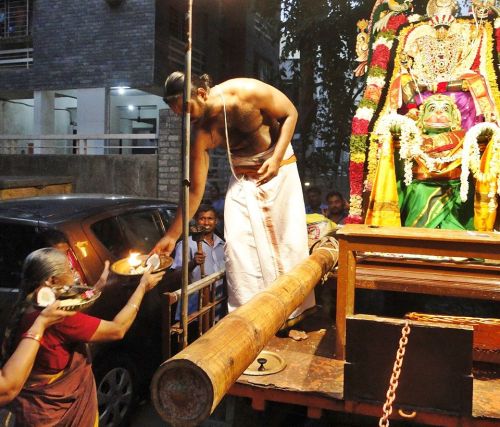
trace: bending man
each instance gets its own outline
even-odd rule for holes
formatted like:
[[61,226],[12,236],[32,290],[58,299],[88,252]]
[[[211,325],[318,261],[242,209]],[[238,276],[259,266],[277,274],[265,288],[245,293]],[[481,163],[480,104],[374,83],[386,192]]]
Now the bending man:
[[[280,275],[288,271],[308,256],[307,236],[304,205],[300,181],[291,144],[297,118],[297,111],[291,102],[282,92],[260,81],[247,78],[231,79],[211,88],[209,77],[205,75],[200,78],[193,77],[191,97],[187,105],[194,125],[195,137],[191,149],[191,182],[189,190],[189,217],[193,216],[202,200],[209,167],[209,150],[219,147],[226,147],[232,172],[225,203],[226,270],[228,285],[228,306],[229,312],[245,303],[257,293],[262,291]],[[164,99],[175,113],[182,114],[184,73],[174,72],[166,79]],[[164,236],[156,245],[155,250],[171,253],[182,231],[182,208],[179,208],[172,224]],[[316,304],[312,293],[290,317],[295,317]]]

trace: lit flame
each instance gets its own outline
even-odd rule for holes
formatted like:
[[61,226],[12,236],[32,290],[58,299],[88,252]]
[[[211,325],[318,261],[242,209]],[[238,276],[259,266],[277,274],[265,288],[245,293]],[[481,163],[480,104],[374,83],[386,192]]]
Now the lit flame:
[[128,263],[129,263],[131,267],[135,268],[141,265],[142,261],[139,259],[138,258],[140,255],[140,253],[136,252],[131,252],[129,257],[128,259]]

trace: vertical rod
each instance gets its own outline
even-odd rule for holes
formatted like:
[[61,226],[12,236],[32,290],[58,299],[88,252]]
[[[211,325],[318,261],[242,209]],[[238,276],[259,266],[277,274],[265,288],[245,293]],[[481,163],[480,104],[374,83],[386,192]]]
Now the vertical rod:
[[193,0],[188,0],[188,6],[185,18],[186,24],[185,71],[185,80],[183,102],[182,131],[183,163],[183,231],[182,235],[183,239],[182,268],[181,316],[182,336],[182,342],[181,347],[184,348],[188,345],[188,297],[187,290],[189,278],[189,272],[188,268],[189,258],[189,197],[190,175],[190,114],[188,102],[191,96],[191,61],[192,39],[192,16]]

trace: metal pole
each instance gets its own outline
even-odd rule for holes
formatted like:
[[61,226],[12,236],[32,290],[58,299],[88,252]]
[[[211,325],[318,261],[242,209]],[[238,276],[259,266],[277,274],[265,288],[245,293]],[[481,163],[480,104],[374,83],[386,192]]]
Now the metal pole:
[[190,163],[190,113],[188,107],[188,102],[191,97],[191,61],[192,39],[192,16],[193,0],[188,0],[188,8],[185,16],[187,32],[187,37],[185,59],[185,78],[183,104],[182,129],[183,165],[183,233],[182,274],[181,313],[182,339],[181,347],[184,348],[188,345],[188,297],[187,290],[189,279],[189,271],[188,267],[189,259],[189,223],[190,219],[189,210]]

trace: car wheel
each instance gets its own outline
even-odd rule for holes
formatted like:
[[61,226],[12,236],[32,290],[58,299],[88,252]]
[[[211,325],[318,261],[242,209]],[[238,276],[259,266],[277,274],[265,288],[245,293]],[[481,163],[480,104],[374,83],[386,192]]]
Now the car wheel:
[[127,425],[128,419],[137,400],[137,378],[134,366],[129,358],[121,356],[114,356],[102,358],[102,364],[97,363],[95,370],[99,416],[99,427],[117,427]]

